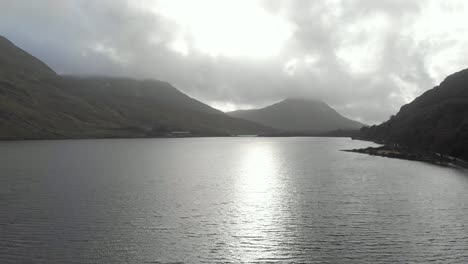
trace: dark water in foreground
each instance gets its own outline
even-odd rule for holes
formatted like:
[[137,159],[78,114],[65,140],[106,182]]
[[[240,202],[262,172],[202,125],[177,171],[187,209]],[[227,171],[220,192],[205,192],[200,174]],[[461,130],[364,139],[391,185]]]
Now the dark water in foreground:
[[468,172],[460,170],[438,167],[429,164],[342,152],[338,150],[369,146],[367,142],[322,138],[203,138],[199,139],[162,139],[19,142],[0,143],[0,263],[115,263],[220,262],[393,263],[425,263],[431,261],[446,263],[468,263]]

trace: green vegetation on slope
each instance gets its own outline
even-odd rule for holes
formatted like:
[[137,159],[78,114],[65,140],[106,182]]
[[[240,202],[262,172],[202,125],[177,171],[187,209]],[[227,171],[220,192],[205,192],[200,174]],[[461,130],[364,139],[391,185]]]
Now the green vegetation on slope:
[[182,93],[168,83],[152,80],[139,81],[130,79],[101,77],[85,78],[59,76],[44,63],[17,47],[5,38],[0,37],[0,140],[37,139],[96,138],[165,136],[172,131],[188,131],[195,135],[213,135],[258,134],[272,131],[272,129],[255,123],[231,117],[196,100]]
[[468,161],[468,68],[448,77],[438,86],[426,92],[412,102],[402,107],[399,113],[380,125],[362,129],[361,137],[371,140],[384,143],[395,143],[410,147],[432,152],[436,152],[462,158]]

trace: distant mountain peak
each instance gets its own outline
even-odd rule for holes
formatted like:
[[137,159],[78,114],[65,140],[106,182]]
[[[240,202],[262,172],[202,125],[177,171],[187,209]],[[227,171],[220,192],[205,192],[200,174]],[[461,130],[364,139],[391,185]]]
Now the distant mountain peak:
[[363,124],[349,119],[342,116],[338,112],[322,101],[314,99],[304,98],[288,98],[260,109],[244,110],[236,111],[228,113],[229,115],[240,118],[263,124],[268,126],[286,131],[299,132],[325,132],[335,130],[352,130],[361,128]]

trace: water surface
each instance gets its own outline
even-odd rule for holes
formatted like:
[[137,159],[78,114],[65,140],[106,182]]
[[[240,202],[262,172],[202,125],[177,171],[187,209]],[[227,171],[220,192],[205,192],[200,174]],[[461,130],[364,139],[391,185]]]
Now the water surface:
[[0,146],[0,263],[164,263],[261,262],[374,263],[425,263],[431,261],[447,263],[467,263],[468,256],[468,172],[461,170],[434,166],[429,164],[343,152],[338,150],[370,146],[368,142],[331,138],[194,138],[190,139],[150,139],[4,142]]

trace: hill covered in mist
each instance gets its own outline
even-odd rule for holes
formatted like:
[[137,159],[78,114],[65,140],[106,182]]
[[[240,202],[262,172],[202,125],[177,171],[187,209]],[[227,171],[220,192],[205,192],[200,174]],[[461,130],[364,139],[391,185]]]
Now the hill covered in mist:
[[168,83],[154,80],[137,80],[121,78],[95,77],[88,78],[58,75],[44,63],[16,46],[4,37],[0,37],[0,140],[36,139],[97,138],[132,137],[143,137],[166,136],[173,131],[186,131],[194,135],[220,135],[257,134],[274,131],[273,129],[247,121],[231,117],[182,93]]
[[281,130],[285,131],[305,133],[320,133],[337,130],[359,130],[364,124],[349,119],[343,116],[324,102],[316,100],[300,99],[286,99],[282,101],[260,109],[246,110],[240,110],[227,113],[232,116],[248,120]]

